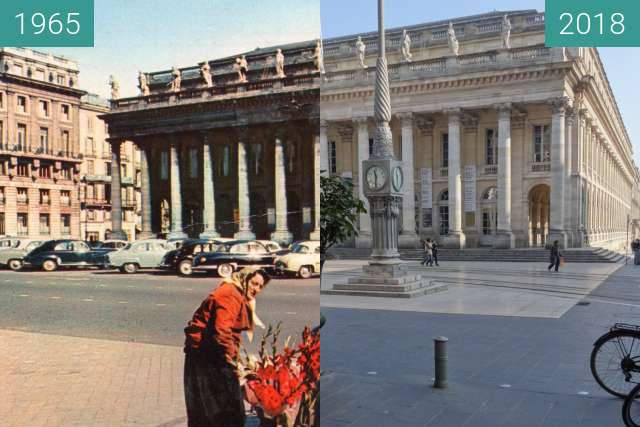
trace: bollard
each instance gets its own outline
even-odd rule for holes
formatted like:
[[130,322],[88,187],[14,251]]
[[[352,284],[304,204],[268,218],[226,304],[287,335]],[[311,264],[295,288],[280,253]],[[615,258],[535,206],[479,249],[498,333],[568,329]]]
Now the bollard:
[[442,336],[434,338],[434,347],[435,369],[435,378],[433,386],[435,388],[446,388],[448,384],[447,383],[447,346],[448,338]]

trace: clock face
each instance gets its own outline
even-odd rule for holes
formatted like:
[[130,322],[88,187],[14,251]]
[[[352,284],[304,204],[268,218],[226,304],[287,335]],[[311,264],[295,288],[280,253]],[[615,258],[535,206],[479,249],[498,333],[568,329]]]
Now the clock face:
[[392,173],[392,183],[394,190],[399,192],[402,188],[403,182],[403,173],[401,167],[397,166],[399,167],[394,168],[393,172]]
[[385,184],[387,179],[387,175],[385,170],[379,166],[372,166],[367,170],[366,177],[367,182],[368,186],[371,190],[378,190],[382,188]]

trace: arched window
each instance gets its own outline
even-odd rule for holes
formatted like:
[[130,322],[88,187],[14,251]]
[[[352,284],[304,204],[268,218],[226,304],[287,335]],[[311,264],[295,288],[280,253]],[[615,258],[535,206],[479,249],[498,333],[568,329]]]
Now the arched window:
[[439,215],[440,235],[447,235],[449,230],[449,207],[448,203],[449,199],[448,190],[445,190],[440,193],[438,200],[439,204]]

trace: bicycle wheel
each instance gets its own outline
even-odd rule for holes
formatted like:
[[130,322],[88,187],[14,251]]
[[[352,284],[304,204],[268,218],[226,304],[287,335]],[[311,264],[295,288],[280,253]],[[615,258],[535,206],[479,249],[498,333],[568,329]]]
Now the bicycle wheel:
[[640,335],[629,331],[613,331],[602,336],[596,343],[591,354],[590,366],[593,375],[600,386],[610,394],[623,398],[627,396],[635,384],[628,381],[634,376],[640,377]]
[[625,399],[622,409],[622,415],[624,423],[628,427],[640,427],[640,385],[636,385]]

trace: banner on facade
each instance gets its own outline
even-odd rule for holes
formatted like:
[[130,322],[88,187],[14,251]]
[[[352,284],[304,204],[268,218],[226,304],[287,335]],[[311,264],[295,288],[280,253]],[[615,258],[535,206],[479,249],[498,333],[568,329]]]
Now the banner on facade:
[[464,208],[465,212],[475,212],[476,210],[476,165],[468,165],[464,167]]
[[428,168],[421,168],[421,205],[422,209],[432,209],[433,202],[432,195],[432,169]]

